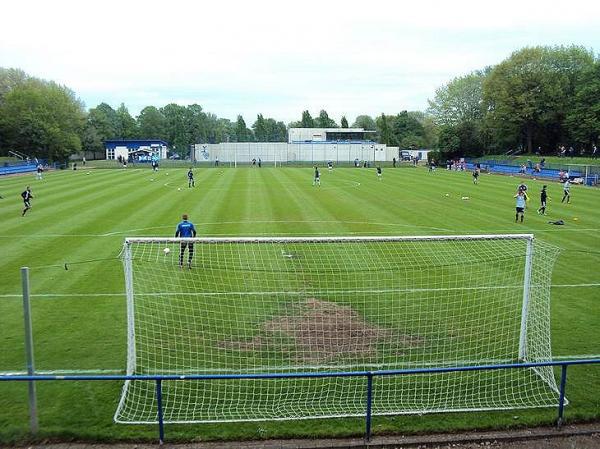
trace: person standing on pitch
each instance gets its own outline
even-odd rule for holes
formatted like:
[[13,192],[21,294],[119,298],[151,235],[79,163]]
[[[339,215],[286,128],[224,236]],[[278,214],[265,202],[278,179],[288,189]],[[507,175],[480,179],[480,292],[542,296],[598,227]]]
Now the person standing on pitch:
[[319,170],[317,166],[315,166],[314,169],[314,173],[313,186],[317,185],[318,186],[320,187],[320,174]]
[[561,203],[564,203],[565,199],[567,200],[567,204],[571,203],[570,202],[570,181],[568,177],[564,182],[563,187],[563,197],[561,201]]
[[540,195],[540,203],[541,205],[537,212],[542,215],[546,215],[547,197],[547,190],[546,192],[547,186],[543,185]]
[[32,193],[31,192],[30,186],[27,186],[25,192],[24,190],[21,194],[22,199],[23,197],[24,205],[24,209],[22,213],[23,217],[30,208],[31,208],[31,204],[30,202],[33,197]]
[[524,212],[526,203],[525,194],[521,189],[514,197],[516,198],[516,209],[515,222],[519,222],[519,214],[521,223],[523,223],[524,217]]
[[[187,213],[182,215],[182,220],[177,226],[176,230],[175,237],[190,238],[196,237],[196,231],[194,225],[188,221],[188,217]],[[183,268],[183,264],[184,254],[187,247],[188,250],[188,269],[192,269],[192,262],[194,250],[194,243],[182,241],[180,244],[179,265],[180,268]]]
[[188,178],[188,188],[195,187],[194,175],[193,174],[192,168],[190,168],[187,174]]

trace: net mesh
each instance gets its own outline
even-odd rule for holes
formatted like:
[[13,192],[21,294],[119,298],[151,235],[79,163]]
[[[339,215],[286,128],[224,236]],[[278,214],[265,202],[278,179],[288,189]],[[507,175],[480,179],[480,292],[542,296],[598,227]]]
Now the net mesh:
[[[539,241],[532,241],[529,284],[526,288],[528,238],[471,238],[439,239],[317,239],[195,240],[191,269],[187,268],[189,249],[176,239],[129,239],[123,254],[128,292],[128,374],[229,374],[349,371],[440,367],[550,360],[550,276],[558,249]],[[163,381],[164,422],[196,422],[279,419],[365,415],[365,377],[241,380]],[[373,381],[373,415],[554,406],[559,398],[551,367],[375,377]],[[115,417],[116,422],[149,423],[158,421],[154,382],[127,381]]]

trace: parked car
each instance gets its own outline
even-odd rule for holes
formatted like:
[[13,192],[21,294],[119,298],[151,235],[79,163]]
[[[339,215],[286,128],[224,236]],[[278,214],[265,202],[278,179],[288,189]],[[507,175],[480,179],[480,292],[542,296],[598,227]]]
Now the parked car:
[[401,150],[400,153],[400,160],[405,161],[410,161],[411,159],[411,155],[410,151],[406,150]]

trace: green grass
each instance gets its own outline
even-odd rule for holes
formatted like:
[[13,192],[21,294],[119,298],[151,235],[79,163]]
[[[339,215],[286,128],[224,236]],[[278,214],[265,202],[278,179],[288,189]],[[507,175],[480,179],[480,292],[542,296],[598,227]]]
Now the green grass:
[[[19,266],[31,266],[31,291],[35,295],[32,300],[36,364],[37,370],[124,370],[126,358],[126,308],[123,296],[85,296],[91,294],[124,292],[122,265],[117,258],[125,236],[171,236],[182,212],[187,212],[203,236],[268,235],[403,235],[533,232],[538,238],[562,248],[552,279],[552,345],[554,356],[600,354],[598,292],[600,190],[573,185],[571,205],[560,204],[561,190],[559,183],[549,184],[549,217],[540,217],[530,206],[524,225],[514,224],[514,193],[518,179],[484,174],[478,187],[472,184],[470,174],[442,171],[430,175],[424,168],[385,169],[383,182],[378,182],[373,170],[347,168],[322,173],[322,188],[312,188],[312,168],[210,168],[196,170],[196,189],[187,189],[186,168],[168,167],[153,175],[149,168],[122,170],[67,170],[46,173],[42,182],[30,175],[0,178],[0,253],[2,257],[0,269],[0,371],[23,371],[25,363]],[[156,438],[156,426],[116,425],[111,421],[122,389],[119,382],[50,382],[38,384],[41,438],[120,440]],[[361,419],[328,419],[275,422],[167,426],[167,438],[184,440],[359,435],[364,427]],[[374,431],[379,434],[533,425],[553,422],[556,412],[553,408],[470,414],[456,413],[375,418]],[[569,368],[567,417],[571,420],[588,420],[600,418],[600,366]],[[3,381],[0,385],[0,444],[26,439],[28,426],[26,385]],[[23,218],[19,194],[27,184],[33,185],[33,209]],[[528,180],[534,207],[542,183]],[[566,226],[551,226],[546,221],[561,218]]]

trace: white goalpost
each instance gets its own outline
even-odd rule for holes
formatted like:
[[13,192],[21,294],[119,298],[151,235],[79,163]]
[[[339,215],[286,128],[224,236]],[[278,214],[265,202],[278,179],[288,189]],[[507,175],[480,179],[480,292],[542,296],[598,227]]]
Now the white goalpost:
[[[550,334],[550,273],[559,250],[527,234],[511,235],[287,238],[127,238],[122,255],[126,282],[128,326],[127,374],[223,374],[361,371],[551,361]],[[333,378],[239,379],[192,381],[163,381],[164,422],[183,423],[316,418],[364,415],[365,379],[354,377]],[[524,408],[555,406],[558,400],[556,381],[550,366],[531,369],[505,369],[394,376],[376,376],[373,381],[373,415]],[[114,420],[123,423],[156,423],[157,407],[153,382],[126,381]]]

